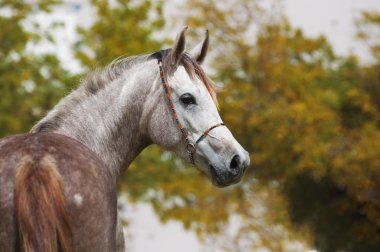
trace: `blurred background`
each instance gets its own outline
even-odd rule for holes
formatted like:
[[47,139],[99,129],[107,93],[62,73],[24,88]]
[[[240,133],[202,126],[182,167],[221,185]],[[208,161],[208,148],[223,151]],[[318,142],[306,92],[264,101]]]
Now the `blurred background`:
[[206,71],[221,89],[218,96],[222,117],[241,144],[250,152],[252,164],[241,184],[223,189],[214,188],[206,178],[192,167],[156,147],[150,147],[142,153],[119,182],[119,205],[125,225],[127,251],[238,251],[324,251],[380,252],[380,0],[212,0],[208,1],[194,0],[127,0],[91,1],[69,0],[0,0],[0,136],[26,132],[55,105],[57,101],[77,86],[81,78],[94,68],[106,65],[119,56],[152,52],[169,46],[182,25],[189,24],[189,48],[201,40],[206,27],[211,33],[210,53],[205,65]]

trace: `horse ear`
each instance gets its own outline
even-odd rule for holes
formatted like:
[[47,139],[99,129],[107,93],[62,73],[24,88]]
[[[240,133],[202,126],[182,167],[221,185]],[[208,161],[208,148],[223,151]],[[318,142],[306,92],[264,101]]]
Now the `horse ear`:
[[185,49],[185,33],[188,28],[186,25],[177,36],[176,41],[171,51],[171,65],[174,66],[178,65],[183,54]]
[[192,49],[190,53],[191,57],[195,60],[200,64],[202,64],[207,54],[208,49],[209,45],[209,33],[207,29],[206,31],[204,40],[200,43],[194,48]]

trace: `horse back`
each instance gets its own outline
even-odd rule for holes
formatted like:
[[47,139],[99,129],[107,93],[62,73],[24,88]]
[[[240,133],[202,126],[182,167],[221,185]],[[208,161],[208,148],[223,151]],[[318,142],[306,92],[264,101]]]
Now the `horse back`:
[[62,135],[51,133],[38,133],[12,136],[0,140],[0,251],[13,251],[26,250],[28,239],[37,246],[43,246],[42,240],[49,236],[35,237],[38,232],[52,233],[48,229],[54,229],[55,237],[62,236],[63,240],[53,243],[60,247],[61,252],[64,241],[69,243],[68,248],[72,247],[74,251],[114,251],[116,223],[116,179],[112,177],[104,163],[89,149],[78,141]]

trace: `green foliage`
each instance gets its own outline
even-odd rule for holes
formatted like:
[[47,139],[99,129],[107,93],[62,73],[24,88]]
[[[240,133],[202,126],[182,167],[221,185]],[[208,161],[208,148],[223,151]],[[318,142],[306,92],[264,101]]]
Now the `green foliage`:
[[357,37],[361,40],[365,42],[369,48],[371,54],[375,60],[379,63],[380,61],[380,45],[379,41],[380,33],[380,13],[371,11],[363,11],[361,19],[357,20],[357,24],[358,28]]
[[73,77],[61,67],[57,58],[53,55],[33,55],[29,52],[26,52],[27,43],[36,42],[42,37],[40,35],[29,32],[25,30],[23,23],[33,12],[33,7],[44,11],[49,11],[49,7],[57,1],[37,1],[32,5],[26,1],[0,1],[0,7],[5,8],[9,11],[9,15],[0,16],[0,50],[0,92],[1,96],[0,103],[0,136],[4,136],[22,132],[27,132],[33,124],[39,120],[58,100],[67,91],[69,84],[73,82]]
[[[118,0],[113,6],[109,1],[104,0],[100,1],[91,1],[97,12],[97,19],[93,25],[88,29],[80,27],[79,32],[82,36],[82,40],[77,45],[76,51],[77,57],[84,65],[92,67],[100,63],[107,64],[116,58],[125,55],[129,56],[144,53],[148,50],[153,51],[160,49],[161,43],[151,37],[152,33],[163,27],[164,23],[162,16],[162,2],[145,0],[144,1]],[[88,51],[82,49],[91,49]]]

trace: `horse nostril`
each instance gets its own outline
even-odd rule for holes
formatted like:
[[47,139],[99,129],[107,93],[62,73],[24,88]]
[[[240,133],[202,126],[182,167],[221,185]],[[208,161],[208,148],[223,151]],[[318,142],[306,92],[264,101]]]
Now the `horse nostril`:
[[239,168],[240,166],[240,157],[238,155],[234,155],[232,159],[230,164],[230,168],[231,170],[235,170]]

